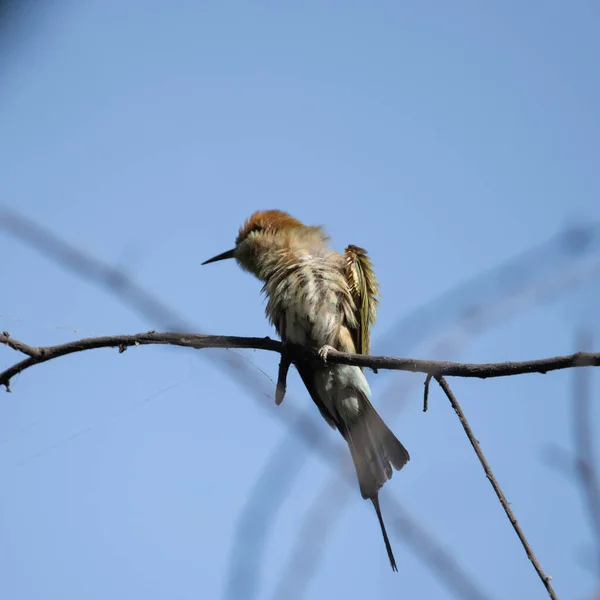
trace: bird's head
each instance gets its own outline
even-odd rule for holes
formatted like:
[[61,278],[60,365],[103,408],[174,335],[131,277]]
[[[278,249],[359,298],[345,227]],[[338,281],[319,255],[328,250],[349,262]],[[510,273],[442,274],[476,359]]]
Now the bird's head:
[[305,225],[287,213],[277,210],[256,211],[249,217],[240,228],[234,248],[218,255],[202,263],[202,265],[226,259],[235,258],[241,267],[260,278],[267,261],[273,258],[276,254],[297,248],[306,248],[325,245],[328,239],[321,227]]

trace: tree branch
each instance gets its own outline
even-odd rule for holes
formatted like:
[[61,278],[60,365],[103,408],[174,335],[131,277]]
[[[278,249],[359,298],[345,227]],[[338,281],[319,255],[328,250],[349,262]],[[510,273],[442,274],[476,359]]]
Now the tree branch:
[[[285,349],[281,342],[268,338],[208,335],[203,334],[168,332],[162,333],[152,331],[144,333],[87,338],[54,346],[34,347],[12,338],[7,331],[0,334],[0,343],[26,354],[29,358],[19,362],[0,373],[0,384],[10,390],[10,378],[37,364],[78,352],[94,349],[116,347],[122,352],[128,347],[143,345],[171,345],[194,348],[245,348],[289,353],[292,361],[301,357],[321,361],[316,348],[307,348],[286,344]],[[489,378],[531,373],[544,374],[551,371],[584,366],[600,366],[600,353],[577,352],[571,355],[517,362],[485,363],[481,364],[363,355],[339,352],[332,348],[327,355],[327,363],[352,365],[376,369],[398,370],[423,373],[436,378],[447,376],[474,378]],[[278,387],[285,389],[285,381],[281,381],[281,371]]]
[[121,353],[129,347],[144,345],[172,345],[197,349],[204,348],[252,348],[275,351],[280,351],[281,343],[269,338],[260,338],[229,336],[217,336],[187,333],[158,333],[154,331],[130,335],[120,335],[86,338],[54,346],[40,347],[30,346],[11,337],[7,331],[0,334],[0,342],[30,357],[18,363],[0,373],[0,385],[4,385],[10,391],[10,379],[19,373],[33,366],[67,355],[88,350],[103,348],[118,348]]
[[424,393],[423,412],[427,412],[428,408],[428,403],[430,387],[430,383],[433,377],[431,373],[429,373],[426,378],[424,384]]

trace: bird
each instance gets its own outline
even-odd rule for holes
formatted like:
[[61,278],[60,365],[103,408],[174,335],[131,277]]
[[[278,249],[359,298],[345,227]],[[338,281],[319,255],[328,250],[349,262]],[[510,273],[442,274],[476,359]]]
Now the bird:
[[[294,358],[293,362],[309,394],[326,422],[340,433],[348,445],[355,469],[362,498],[371,500],[378,519],[390,564],[394,571],[398,570],[379,504],[379,489],[392,477],[393,471],[402,469],[410,459],[409,453],[384,422],[370,402],[371,390],[361,367],[327,363],[327,354],[333,349],[343,352],[363,354],[370,354],[370,328],[375,322],[380,293],[372,262],[363,248],[349,244],[342,255],[328,247],[329,237],[322,226],[306,225],[286,212],[274,210],[255,211],[240,227],[234,248],[204,261],[202,265],[233,258],[239,266],[263,282],[262,291],[267,300],[265,312],[284,344],[304,345],[318,350],[318,356]],[[277,404],[284,398],[276,394]]]

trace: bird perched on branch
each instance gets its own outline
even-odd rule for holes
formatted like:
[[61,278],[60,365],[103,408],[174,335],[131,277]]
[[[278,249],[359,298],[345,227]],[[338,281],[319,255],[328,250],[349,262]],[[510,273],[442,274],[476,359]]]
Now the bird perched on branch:
[[[383,421],[370,402],[371,391],[361,367],[326,363],[327,351],[332,348],[343,352],[368,354],[370,349],[370,327],[375,321],[379,290],[373,267],[364,249],[349,245],[343,255],[327,248],[328,238],[321,227],[305,225],[285,212],[274,210],[254,212],[240,228],[234,248],[207,260],[203,264],[233,258],[245,269],[264,282],[263,291],[267,297],[266,314],[284,342],[319,348],[320,359],[294,359],[294,363],[304,384],[325,420],[340,432],[348,444],[356,471],[362,496],[372,501],[378,518],[391,566],[397,568],[380,509],[378,491],[392,475],[392,468],[401,469],[409,459],[408,452]],[[278,390],[278,403],[283,399]]]

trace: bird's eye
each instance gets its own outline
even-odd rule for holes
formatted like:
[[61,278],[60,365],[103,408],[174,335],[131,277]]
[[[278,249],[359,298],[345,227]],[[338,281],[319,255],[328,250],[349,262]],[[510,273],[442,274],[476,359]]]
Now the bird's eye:
[[248,233],[264,231],[264,227],[261,225],[257,223],[255,224],[253,224]]

